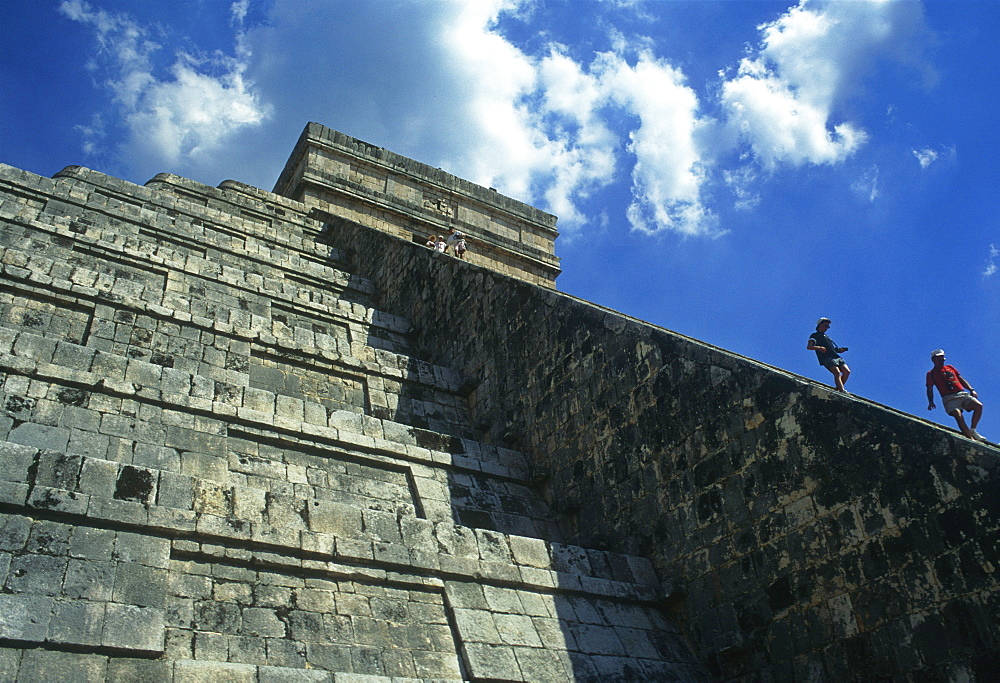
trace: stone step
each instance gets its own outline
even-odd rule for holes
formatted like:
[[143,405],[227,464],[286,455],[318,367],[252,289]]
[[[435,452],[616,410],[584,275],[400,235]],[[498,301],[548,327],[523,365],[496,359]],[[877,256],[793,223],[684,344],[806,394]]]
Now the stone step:
[[364,323],[351,318],[335,335],[293,324],[290,315],[301,316],[303,309],[288,306],[282,314],[274,303],[264,311],[270,315],[219,316],[214,319],[162,306],[167,297],[145,297],[130,278],[105,276],[77,267],[67,274],[58,262],[14,247],[0,248],[0,260],[5,278],[10,280],[8,324],[29,327],[44,336],[60,337],[95,350],[202,376],[229,385],[231,394],[250,388],[304,400],[311,397],[330,410],[346,410],[409,422],[415,426],[471,437],[462,379],[451,369],[432,365],[406,355],[370,347],[373,328],[395,334],[403,324],[397,319],[370,311]]
[[[371,283],[329,266],[295,259],[274,266],[275,255],[254,259],[244,243],[239,251],[224,252],[213,246],[192,247],[205,237],[185,230],[176,222],[157,231],[151,226],[139,223],[107,225],[101,221],[40,212],[34,217],[21,216],[4,227],[4,246],[24,248],[43,266],[45,257],[56,260],[64,269],[88,271],[97,268],[98,274],[128,281],[123,286],[139,296],[153,297],[160,293],[167,307],[190,310],[195,315],[249,319],[251,315],[267,315],[273,299],[284,317],[302,315],[302,327],[321,325],[345,326],[351,323],[376,326],[370,336],[376,346],[407,351],[406,333],[410,325],[404,320],[372,308],[370,304],[374,289]],[[164,246],[161,235],[169,235],[173,243]]]
[[[9,402],[9,414],[30,423],[13,428],[7,438],[20,443],[180,474],[199,474],[220,486],[240,485],[275,494],[348,501],[365,507],[364,491],[380,489],[387,493],[373,503],[379,508],[411,513],[418,509],[429,519],[454,521],[470,526],[559,539],[559,530],[548,507],[530,487],[528,465],[522,453],[345,411],[328,412],[323,406],[246,389],[239,404],[230,393],[221,397],[213,380],[60,342],[46,344],[44,338],[0,327],[0,370],[12,377],[0,397]],[[117,416],[123,402],[129,402],[134,419]],[[336,482],[335,491],[316,492],[328,481]],[[44,428],[29,424],[37,419],[51,423]],[[22,396],[30,382],[36,395]]]
[[305,206],[300,202],[234,181],[226,181],[216,188],[168,173],[159,174],[142,186],[123,181],[83,167],[71,166],[56,174],[54,180],[73,186],[77,197],[92,197],[108,206],[121,207],[135,215],[158,217],[160,212],[154,207],[163,207],[170,211],[165,220],[179,220],[195,224],[204,223],[240,237],[260,240],[279,250],[286,250],[313,258],[316,247],[316,239],[322,228],[322,222],[310,216]]
[[[679,635],[659,609],[660,584],[649,560],[372,510],[306,499],[310,529],[294,529],[289,523],[301,516],[276,504],[262,519],[237,492],[227,503],[202,482],[188,510],[117,498],[124,490],[122,475],[90,458],[60,459],[60,453],[7,443],[1,449],[4,477],[35,471],[35,482],[7,482],[0,489],[0,503],[24,510],[5,518],[2,549],[12,556],[6,585],[14,594],[0,599],[12,608],[41,610],[46,622],[7,619],[4,636],[15,639],[86,644],[95,638],[110,647],[164,653],[169,660],[196,656],[215,661],[276,662],[268,637],[305,643],[299,666],[382,675],[387,648],[465,671],[464,678],[510,680],[564,680],[569,673],[584,672],[584,680],[606,675],[652,680],[693,663]],[[100,612],[78,620],[48,620],[72,607],[87,588],[82,579],[108,573],[119,576],[110,595],[98,595],[105,584],[98,582],[86,596]],[[58,490],[42,483],[76,478],[82,491]],[[143,626],[112,636],[115,623],[141,617]],[[53,593],[45,576],[54,572],[66,575],[60,593]],[[360,644],[366,665],[345,657]],[[460,643],[461,663],[446,656]],[[80,463],[76,474],[68,464]]]
[[532,473],[523,453],[479,442],[464,399],[472,387],[453,370],[412,357],[408,321],[377,310],[375,285],[344,270],[344,254],[318,243],[320,225],[299,203],[233,182],[214,189],[166,174],[141,187],[73,166],[49,180],[0,166],[0,483],[0,666],[22,680],[313,680],[358,681],[449,680],[698,680],[700,669],[660,606],[662,588],[649,560],[561,543],[559,521],[531,486]]

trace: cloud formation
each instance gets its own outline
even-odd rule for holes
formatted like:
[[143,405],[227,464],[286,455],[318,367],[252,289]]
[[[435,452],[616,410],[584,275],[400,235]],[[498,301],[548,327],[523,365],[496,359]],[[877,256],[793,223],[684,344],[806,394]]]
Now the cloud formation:
[[[451,62],[460,66],[466,100],[457,110],[467,116],[460,127],[475,141],[446,163],[457,173],[527,201],[543,199],[546,207],[560,217],[560,226],[572,229],[590,220],[581,206],[592,192],[617,180],[623,151],[631,156],[632,201],[627,208],[627,218],[632,228],[650,233],[668,230],[690,235],[716,233],[717,220],[701,199],[706,174],[700,163],[704,155],[696,136],[703,125],[696,93],[686,84],[684,74],[646,49],[635,54],[622,42],[615,51],[597,54],[588,65],[570,58],[567,47],[553,42],[544,57],[533,58],[495,32],[499,13],[519,9],[514,2],[458,3],[459,9],[444,30],[443,42]],[[625,134],[613,132],[607,120],[611,109],[637,122]]]
[[[153,160],[160,165],[176,166],[183,161],[196,161],[217,150],[239,129],[260,124],[268,116],[268,110],[245,77],[246,49],[237,44],[235,57],[218,53],[207,55],[180,50],[164,77],[155,72],[153,56],[163,47],[151,38],[150,31],[124,14],[113,14],[94,8],[83,0],[64,0],[58,8],[66,17],[92,27],[100,50],[90,68],[104,78],[103,85],[110,89],[127,133],[126,153]],[[81,129],[85,136],[84,150],[92,150],[102,128],[93,124]],[[233,4],[233,18],[240,20],[246,9],[246,0]]]
[[926,169],[928,167],[938,159],[938,153],[934,150],[929,148],[925,148],[920,150],[913,150],[913,154],[917,159],[919,164],[922,169]]
[[[851,3],[805,0],[759,30],[760,42],[732,71],[721,71],[716,89],[698,94],[681,68],[658,55],[652,39],[607,30],[611,49],[573,57],[570,48],[533,31],[531,49],[504,32],[503,23],[531,13],[530,0],[443,0],[433,3],[303,3],[299,0],[271,0],[266,21],[244,30],[245,18],[258,7],[258,0],[237,0],[228,6],[234,45],[231,54],[178,49],[166,68],[155,69],[153,57],[164,52],[148,30],[122,14],[110,14],[81,0],[63,0],[62,14],[93,29],[101,49],[93,67],[113,94],[130,152],[166,168],[214,167],[218,150],[232,147],[246,166],[287,154],[287,133],[314,119],[554,212],[564,233],[606,219],[605,207],[592,206],[595,194],[625,181],[631,194],[623,215],[632,229],[646,234],[721,235],[716,208],[718,190],[729,189],[735,209],[750,211],[760,202],[758,175],[786,167],[841,164],[864,146],[869,134],[845,114],[875,59],[898,56],[919,25],[919,4],[874,0]],[[97,146],[112,122],[99,118],[80,128],[92,148]],[[877,174],[866,178],[863,194],[870,202],[877,194]]]
[[858,196],[869,203],[873,203],[878,197],[880,193],[879,188],[879,176],[880,170],[877,164],[864,173],[851,184],[852,191]]
[[855,123],[837,120],[837,110],[857,94],[865,76],[879,57],[897,53],[899,46],[911,41],[920,24],[918,3],[878,2],[814,2],[803,0],[777,20],[759,27],[762,36],[759,48],[741,60],[735,74],[723,81],[720,101],[728,123],[746,143],[761,166],[769,170],[780,164],[835,164],[852,155],[867,141],[868,134]]

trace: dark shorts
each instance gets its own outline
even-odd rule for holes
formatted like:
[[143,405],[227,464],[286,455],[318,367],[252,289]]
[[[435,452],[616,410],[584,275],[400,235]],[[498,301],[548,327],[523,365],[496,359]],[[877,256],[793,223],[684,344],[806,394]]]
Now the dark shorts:
[[846,361],[842,358],[834,358],[832,359],[827,359],[819,362],[826,368],[831,370],[837,367],[846,366]]

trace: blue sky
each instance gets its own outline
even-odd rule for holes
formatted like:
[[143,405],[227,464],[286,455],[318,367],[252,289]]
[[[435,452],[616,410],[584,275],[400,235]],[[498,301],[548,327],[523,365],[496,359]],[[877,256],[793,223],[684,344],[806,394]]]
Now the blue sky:
[[928,413],[923,384],[931,350],[939,346],[979,391],[986,408],[979,432],[1000,442],[1000,367],[992,344],[1000,335],[1000,251],[998,94],[1000,3],[983,0],[777,2],[698,0],[648,2],[567,0],[392,1],[286,0],[6,0],[0,6],[0,161],[47,177],[74,163],[142,184],[159,172],[172,172],[215,186],[228,177],[270,190],[306,121],[314,121],[509,194],[559,215],[560,290],[825,383],[830,376],[804,347],[819,315],[832,317],[831,337],[849,348],[850,392],[952,427],[941,409]]

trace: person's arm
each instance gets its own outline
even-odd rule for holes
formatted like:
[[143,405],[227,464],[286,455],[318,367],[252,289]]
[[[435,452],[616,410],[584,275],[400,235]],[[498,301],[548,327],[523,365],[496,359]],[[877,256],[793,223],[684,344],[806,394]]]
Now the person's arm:
[[826,347],[820,346],[816,346],[814,338],[810,337],[807,343],[807,350],[818,351],[822,353],[826,353]]
[[960,382],[965,389],[970,392],[971,395],[977,395],[977,393],[969,384],[964,377],[959,374],[958,378]]
[[933,394],[933,388],[934,388],[932,384],[927,384],[928,410],[934,410],[935,406]]

